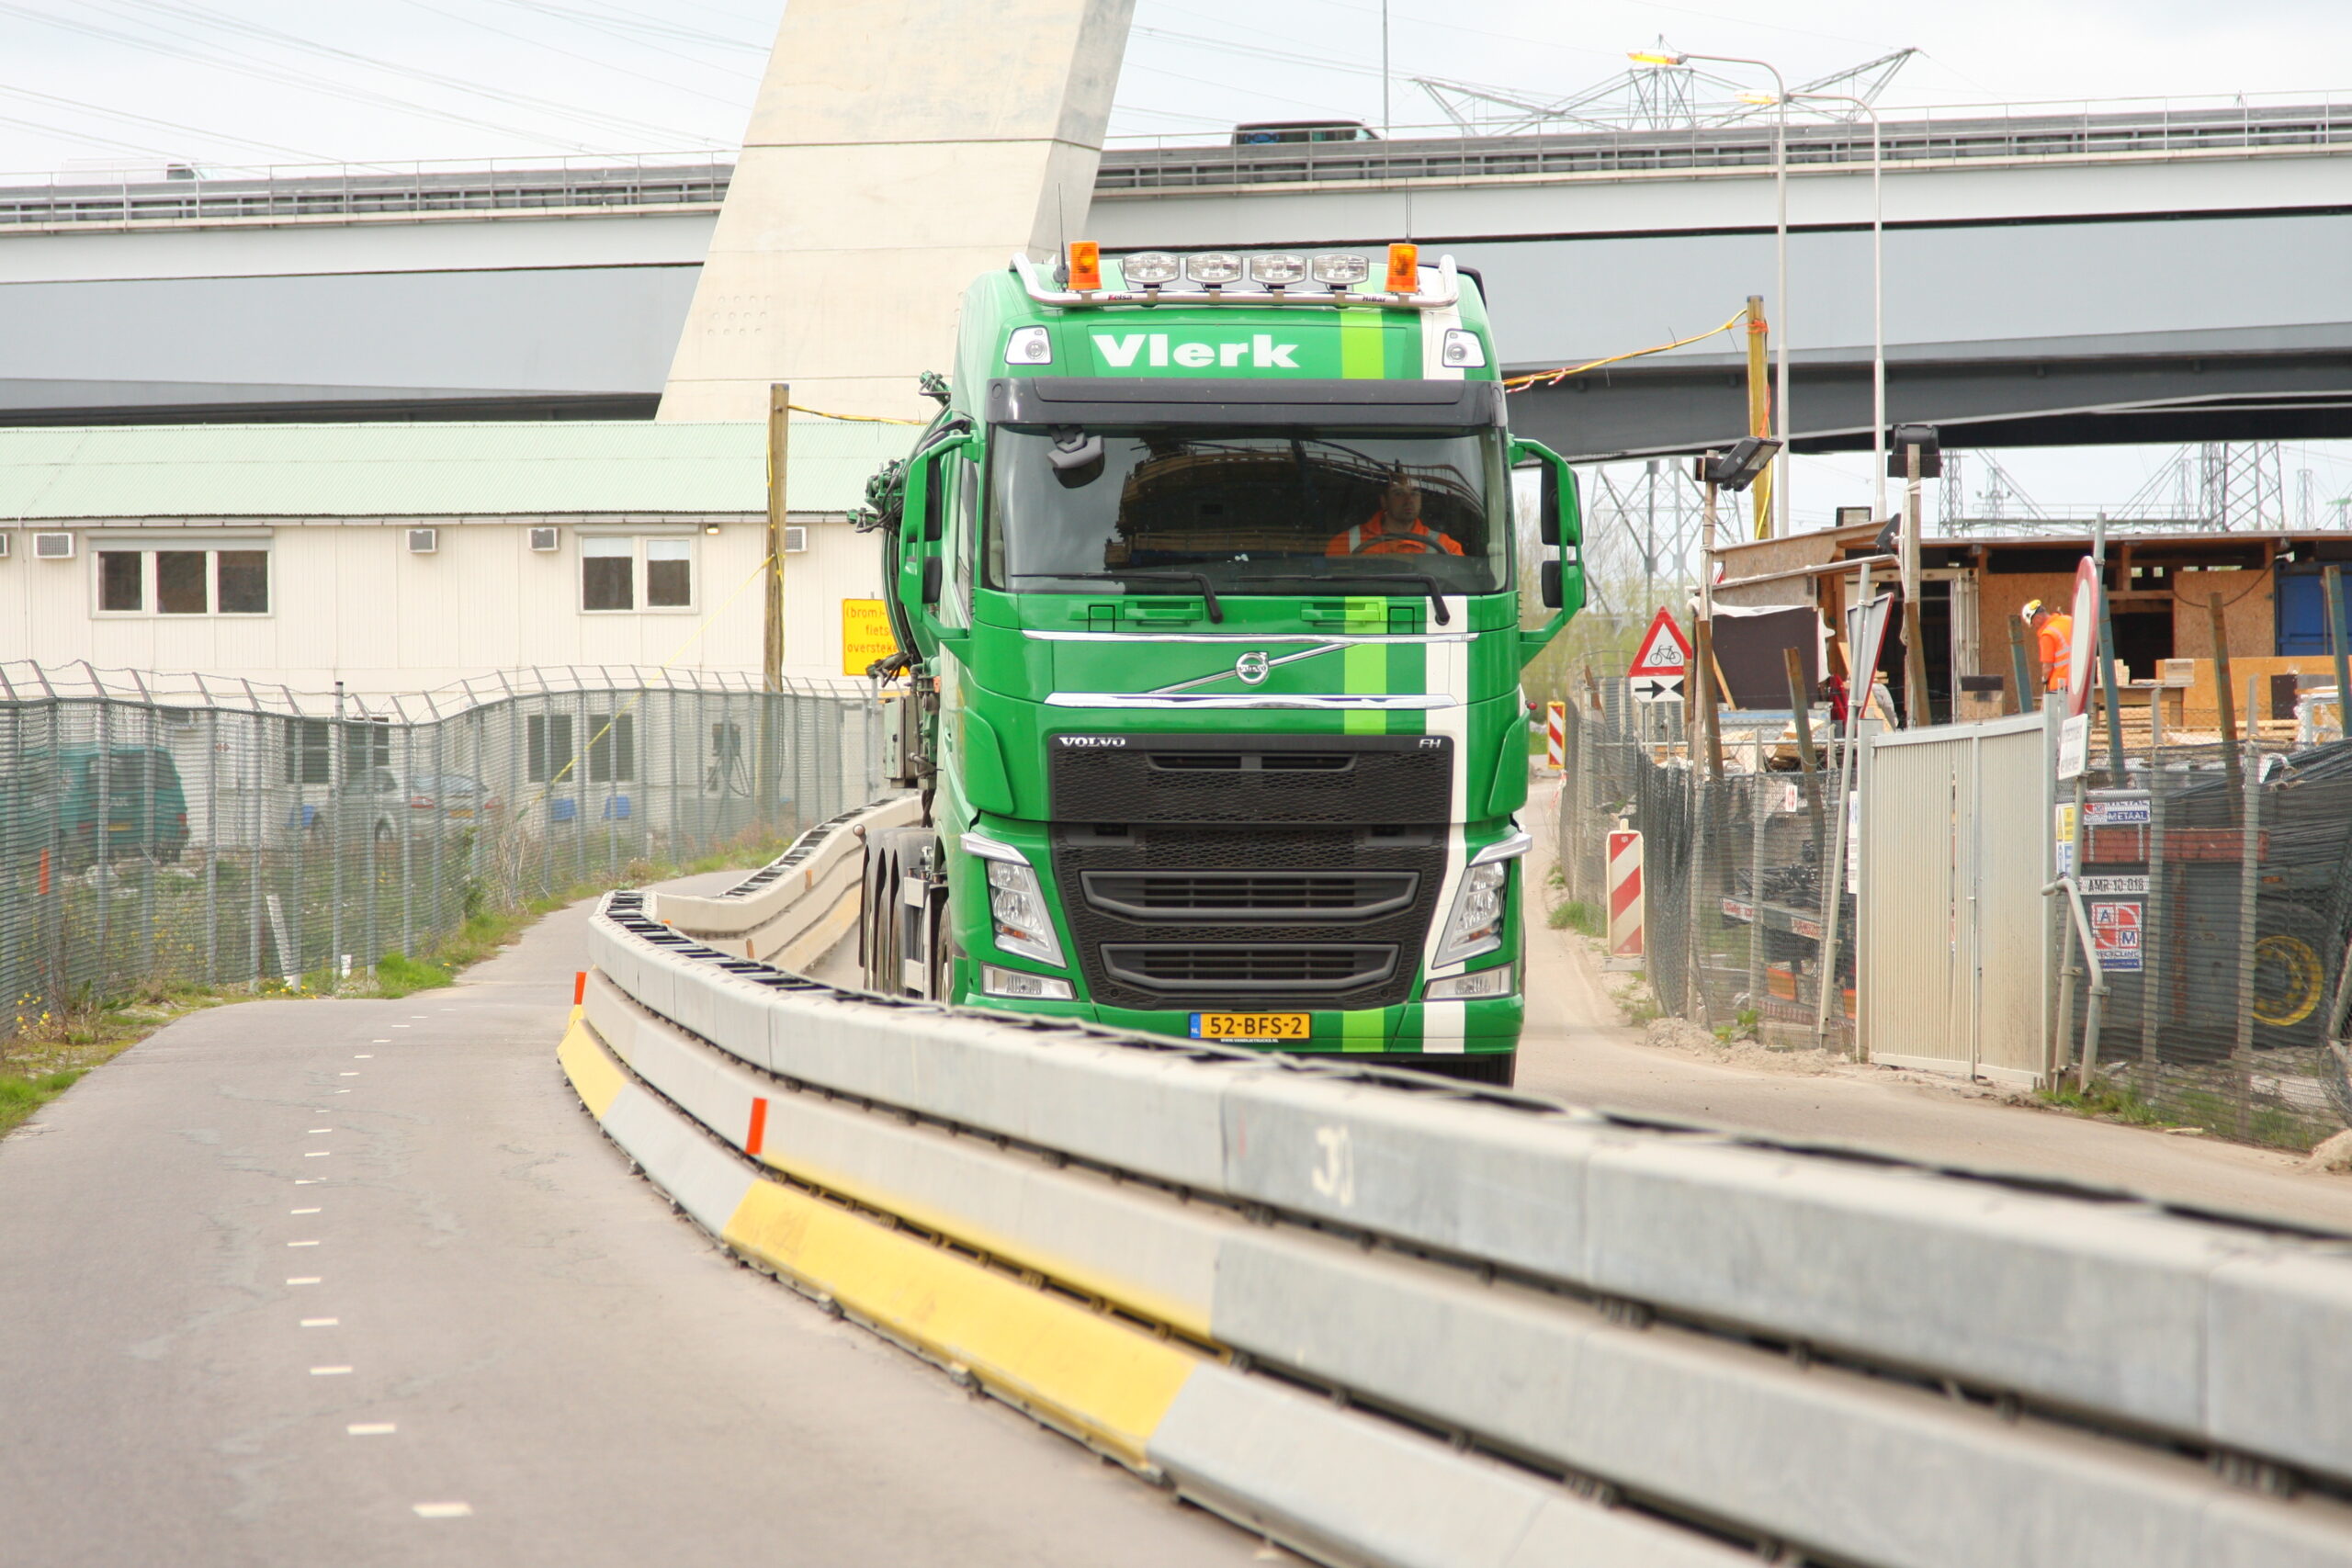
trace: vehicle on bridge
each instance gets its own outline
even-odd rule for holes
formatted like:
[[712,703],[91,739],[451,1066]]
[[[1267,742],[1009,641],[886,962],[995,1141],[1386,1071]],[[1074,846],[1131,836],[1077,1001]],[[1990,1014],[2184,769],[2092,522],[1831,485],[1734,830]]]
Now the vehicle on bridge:
[[[1552,451],[1511,437],[1477,278],[1402,244],[1367,254],[1131,254],[1117,260],[1077,243],[1049,271],[1023,256],[967,292],[953,382],[933,387],[943,411],[873,491],[899,652],[876,670],[908,676],[895,773],[925,795],[924,825],[876,833],[868,843],[861,956],[874,988],[1295,1052],[1358,1052],[1486,1082],[1510,1082],[1523,1016],[1521,926],[1527,755],[1520,671],[1583,604],[1576,478]],[[1540,524],[1542,626],[1522,630],[1512,472],[1524,467]]]

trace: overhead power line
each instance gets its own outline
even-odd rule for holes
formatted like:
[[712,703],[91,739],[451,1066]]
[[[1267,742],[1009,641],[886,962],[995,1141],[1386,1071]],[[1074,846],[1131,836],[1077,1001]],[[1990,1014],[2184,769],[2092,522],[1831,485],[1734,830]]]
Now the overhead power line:
[[607,113],[580,109],[574,106],[379,59],[236,17],[198,4],[157,0],[107,0],[113,6],[191,21],[305,53],[537,112],[566,118],[603,130],[613,130],[685,141],[707,140],[694,133]]
[[[327,154],[115,109],[28,89],[0,85],[0,96],[28,99],[59,106],[85,113],[172,130],[209,141],[230,143],[285,154],[309,162],[332,162]],[[60,129],[59,134],[70,134]]]
[[[558,54],[677,92],[739,109],[743,107],[740,98],[711,94],[606,61],[570,51],[456,11],[447,10],[422,0],[406,0],[412,6],[447,19],[521,42],[535,50]],[[756,81],[741,73],[725,72],[729,75]]]
[[281,85],[333,97],[582,152],[595,151],[585,144],[539,130],[526,130],[359,88],[336,84],[218,51],[198,52],[114,29],[73,20],[0,0],[0,14],[163,56],[183,65],[197,63]]

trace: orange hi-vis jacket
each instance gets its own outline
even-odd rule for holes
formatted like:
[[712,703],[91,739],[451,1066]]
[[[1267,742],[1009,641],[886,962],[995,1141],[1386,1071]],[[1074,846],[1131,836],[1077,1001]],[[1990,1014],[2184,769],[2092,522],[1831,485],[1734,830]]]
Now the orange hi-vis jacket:
[[2065,688],[2068,677],[2073,627],[2071,616],[2063,613],[2053,613],[2047,616],[2038,633],[2039,651],[2045,690],[2059,691]]
[[1462,556],[1462,547],[1447,536],[1430,530],[1418,519],[1395,529],[1387,525],[1385,513],[1377,513],[1368,521],[1333,536],[1327,546],[1327,557],[1349,557],[1365,554],[1426,554],[1433,551]]

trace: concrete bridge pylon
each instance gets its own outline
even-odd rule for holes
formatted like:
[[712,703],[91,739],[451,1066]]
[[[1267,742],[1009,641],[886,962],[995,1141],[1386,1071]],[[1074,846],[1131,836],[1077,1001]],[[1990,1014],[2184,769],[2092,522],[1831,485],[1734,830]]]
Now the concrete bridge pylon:
[[659,407],[664,421],[763,420],[771,382],[790,381],[796,402],[833,412],[923,417],[933,409],[914,389],[920,372],[949,369],[959,295],[971,279],[1025,246],[1040,255],[1082,232],[1133,9],[1129,0],[789,0]]

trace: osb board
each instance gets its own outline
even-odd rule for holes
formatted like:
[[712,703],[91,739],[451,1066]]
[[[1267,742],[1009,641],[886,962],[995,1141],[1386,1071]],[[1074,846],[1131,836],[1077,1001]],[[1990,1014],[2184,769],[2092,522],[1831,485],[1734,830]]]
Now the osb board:
[[[2323,677],[2332,684],[2335,665],[2329,656],[2273,656],[2239,658],[2233,655],[2231,661],[2232,686],[2239,723],[2245,722],[2248,680],[2259,680],[2267,707],[2269,676],[2287,672]],[[2208,657],[2195,660],[2193,675],[2185,698],[2185,721],[2190,728],[2213,728],[2219,724],[2215,662]]]
[[2214,654],[2209,601],[2217,592],[2223,599],[2225,632],[2233,662],[2275,656],[2277,638],[2273,578],[2267,571],[2177,571],[2171,580],[2175,604],[2174,656],[2211,660]]
[[[2026,603],[2038,598],[2055,607],[2070,604],[2074,581],[2073,572],[2009,574],[1979,571],[1977,578],[1979,597],[1978,673],[2009,674],[2012,667],[2009,625],[2021,624],[2019,613]],[[2030,636],[2027,644],[2029,660],[2038,660],[2038,649]]]

